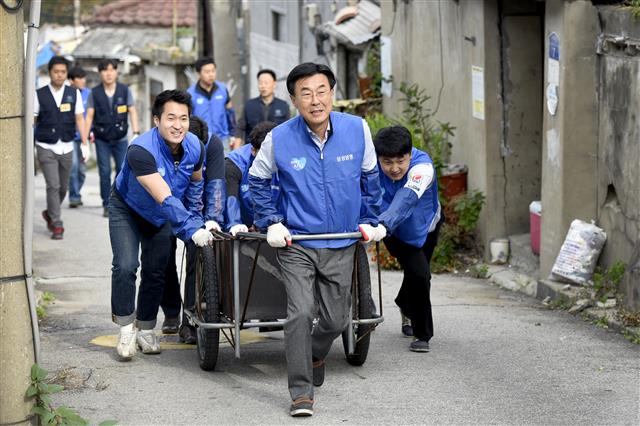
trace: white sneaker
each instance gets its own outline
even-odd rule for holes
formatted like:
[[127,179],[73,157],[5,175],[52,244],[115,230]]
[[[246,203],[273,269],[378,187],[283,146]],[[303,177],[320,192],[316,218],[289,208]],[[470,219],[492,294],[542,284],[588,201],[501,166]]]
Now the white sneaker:
[[160,345],[158,338],[153,330],[139,330],[137,333],[137,344],[144,354],[158,354],[161,352]]
[[127,361],[131,359],[136,353],[136,330],[133,323],[125,326],[121,326],[118,338],[117,348],[117,352],[119,356],[122,361]]

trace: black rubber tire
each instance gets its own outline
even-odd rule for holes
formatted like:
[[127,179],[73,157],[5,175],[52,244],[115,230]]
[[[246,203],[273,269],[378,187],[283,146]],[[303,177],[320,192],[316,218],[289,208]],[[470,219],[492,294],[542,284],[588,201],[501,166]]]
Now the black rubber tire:
[[[374,309],[373,301],[371,297],[371,285],[369,264],[365,246],[361,243],[357,243],[355,256],[357,260],[356,269],[357,267],[357,295],[352,289],[352,305],[355,304],[354,317],[362,319],[368,319],[373,317]],[[354,354],[348,354],[348,329],[342,333],[342,337],[345,355],[348,363],[354,366],[360,366],[364,364],[367,358],[370,343],[371,333],[367,331],[373,330],[373,325],[362,325],[354,328]]]
[[[195,313],[200,321],[207,323],[216,323],[220,320],[219,297],[219,287],[215,252],[213,247],[206,246],[198,249],[198,254],[196,268],[196,302]],[[219,347],[219,329],[206,329],[197,327],[197,350],[201,369],[208,371],[214,370],[217,362]]]

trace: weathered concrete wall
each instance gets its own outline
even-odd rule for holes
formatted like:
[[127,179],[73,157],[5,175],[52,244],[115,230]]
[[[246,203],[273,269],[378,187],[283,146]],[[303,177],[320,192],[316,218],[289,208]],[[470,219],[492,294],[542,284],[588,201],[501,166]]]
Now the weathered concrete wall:
[[[458,3],[452,2],[397,2],[395,8],[392,2],[382,2],[382,35],[391,37],[392,53],[393,96],[383,100],[384,112],[392,116],[400,113],[402,95],[398,90],[401,82],[418,83],[432,98],[429,107],[436,111],[434,119],[451,123],[456,129],[453,139],[452,161],[467,164],[469,168],[469,187],[485,192],[487,199],[487,204],[481,215],[479,228],[482,241],[486,244],[491,238],[505,234],[505,219],[495,212],[502,212],[504,204],[504,174],[500,152],[502,111],[498,19],[498,9],[495,0],[484,1],[463,0]],[[472,66],[480,67],[484,70],[485,120],[472,117]]]
[[591,2],[581,0],[570,2],[559,0],[548,0],[546,4],[545,33],[545,89],[549,80],[549,47],[548,38],[553,31],[558,35],[560,43],[558,105],[556,116],[551,115],[545,107],[544,113],[543,138],[542,203],[543,208],[540,265],[540,273],[543,277],[549,274],[572,220],[576,218],[589,221],[597,217],[597,176],[595,172],[597,165],[597,64],[595,50],[595,42],[598,32],[598,21],[596,9]]
[[[616,45],[605,43],[600,60],[600,81],[598,151],[598,214],[598,223],[607,233],[608,239],[599,261],[603,267],[608,267],[618,260],[628,264],[628,272],[620,285],[625,307],[636,311],[640,310],[640,121],[640,52],[628,49],[629,42]],[[606,40],[621,36],[631,38],[631,44],[640,43],[640,22],[633,20],[630,14],[617,8],[606,7],[598,10],[602,27],[602,39]]]

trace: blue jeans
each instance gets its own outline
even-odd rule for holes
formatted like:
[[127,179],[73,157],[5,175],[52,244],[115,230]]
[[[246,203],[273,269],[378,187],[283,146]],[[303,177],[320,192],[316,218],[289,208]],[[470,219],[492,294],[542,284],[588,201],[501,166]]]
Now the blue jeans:
[[[166,223],[160,228],[152,228],[148,223],[145,227],[140,217],[136,217],[126,203],[112,190],[109,201],[109,229],[113,258],[112,263],[111,302],[113,322],[121,326],[131,324],[135,320],[138,328],[144,330],[155,328],[159,307],[162,300],[165,281],[165,273],[172,246],[171,238],[172,234],[170,224]],[[136,275],[139,264],[138,257],[141,250],[141,279],[136,308]]]
[[69,182],[69,202],[77,202],[81,201],[81,196],[80,192],[85,180],[86,172],[86,166],[82,158],[82,153],[80,148],[81,142],[80,140],[74,140],[74,149]]
[[111,187],[111,156],[115,160],[116,177],[119,172],[125,159],[128,146],[128,142],[126,138],[116,141],[108,141],[96,138],[95,142],[97,161],[100,183],[100,194],[102,199],[102,203],[104,208],[108,206]]

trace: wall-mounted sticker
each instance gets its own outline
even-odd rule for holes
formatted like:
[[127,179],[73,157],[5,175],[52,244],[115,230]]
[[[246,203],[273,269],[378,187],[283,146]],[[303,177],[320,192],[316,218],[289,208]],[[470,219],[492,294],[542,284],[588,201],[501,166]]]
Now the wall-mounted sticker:
[[560,40],[558,36],[554,31],[549,36],[549,40],[548,53],[549,51],[547,77],[549,83],[554,85],[559,86],[559,82],[560,68],[559,64],[560,58]]
[[550,83],[547,87],[546,91],[547,105],[548,112],[554,117],[557,111],[558,101],[558,86]]
[[476,66],[472,66],[472,111],[473,117],[481,120],[485,120],[485,106],[484,83],[484,75],[483,68]]

